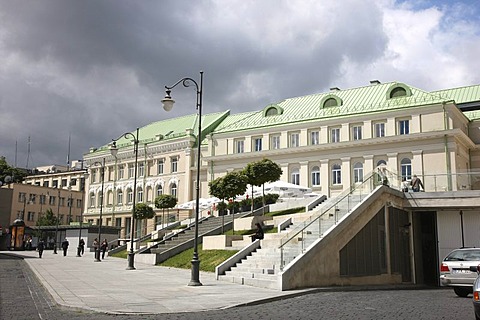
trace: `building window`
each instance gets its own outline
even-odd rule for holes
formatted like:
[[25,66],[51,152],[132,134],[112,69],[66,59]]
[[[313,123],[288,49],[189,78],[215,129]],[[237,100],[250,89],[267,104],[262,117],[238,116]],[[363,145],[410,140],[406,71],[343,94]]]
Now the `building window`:
[[57,188],[58,186],[58,181],[57,180],[53,180],[52,182],[52,186],[53,188]]
[[311,182],[312,186],[319,186],[320,184],[320,170],[318,166],[313,166],[311,172]]
[[329,98],[324,102],[323,107],[325,108],[338,106],[338,101],[334,98]]
[[35,213],[34,212],[30,212],[30,210],[27,214],[27,220],[30,221],[34,221],[35,215]]
[[401,160],[401,176],[407,180],[410,180],[412,177],[412,173],[411,160],[407,158],[405,158]]
[[42,205],[46,204],[46,196],[42,194],[41,196],[40,194],[39,203]]
[[82,208],[82,200],[81,199],[77,199],[76,202],[77,203],[76,207],[78,208]]
[[54,199],[56,199],[55,196],[49,196],[49,205],[55,205],[56,200]]
[[137,198],[139,203],[143,202],[143,190],[142,188],[138,188],[137,191]]
[[127,191],[127,203],[129,204],[133,202],[133,193],[132,189],[129,188]]
[[60,206],[63,206],[61,207],[65,206],[65,197],[61,197],[59,198],[60,202]]
[[400,135],[405,135],[409,134],[409,120],[399,120],[398,123],[398,131]]
[[62,187],[67,187],[67,179],[62,179],[61,181]]
[[100,192],[98,194],[98,200],[97,207],[103,206],[103,194],[104,193]]
[[118,168],[118,177],[119,179],[123,179],[124,177],[124,167],[125,169],[124,165],[119,165]]
[[319,135],[319,131],[312,131],[310,134],[310,144],[313,145],[318,145],[320,142]]
[[294,148],[295,147],[299,147],[300,143],[299,138],[299,133],[291,133],[290,136],[290,147]]
[[95,205],[95,195],[94,193],[90,193],[89,202],[89,207],[94,207]]
[[76,186],[77,179],[76,178],[72,178],[70,181],[70,186]]
[[31,204],[35,204],[36,202],[36,194],[29,194],[29,198],[28,202]]
[[271,137],[271,144],[272,148],[270,149],[280,149],[280,135],[275,135]]
[[118,190],[117,193],[117,205],[122,205],[123,203],[123,192],[122,190]]
[[138,177],[144,177],[145,175],[145,166],[143,162],[138,164]]
[[159,196],[163,194],[163,187],[161,185],[157,185],[156,192],[156,196]]
[[255,138],[254,141],[254,151],[259,152],[257,151],[262,151],[262,138]]
[[177,187],[176,183],[172,183],[170,187],[170,192],[172,196],[177,197]]
[[340,142],[340,128],[332,128],[330,132],[331,133],[330,138],[330,142],[335,143]]
[[352,129],[352,136],[353,140],[361,140],[362,138],[362,127],[360,126],[353,126]]
[[48,189],[49,185],[49,181],[44,181],[43,183],[43,187],[47,187]]
[[157,164],[157,174],[163,174],[164,172],[164,159],[158,159]]
[[300,176],[299,169],[293,169],[291,173],[291,183],[296,185],[300,185]]
[[235,152],[238,153],[244,153],[244,140],[236,140],[235,143]]
[[380,137],[385,137],[385,123],[381,122],[382,123],[375,123],[374,127],[375,137],[379,138]]
[[341,166],[337,164],[334,164],[332,167],[332,184],[335,185],[340,185],[341,183]]
[[355,163],[353,168],[354,178],[354,183],[359,183],[363,182],[363,164],[358,162],[356,163]]
[[174,173],[178,171],[178,157],[172,157],[171,160],[171,172]]
[[26,202],[26,193],[22,192],[19,192],[18,198],[18,202],[22,203]]
[[134,176],[134,174],[135,168],[133,164],[129,164],[128,167],[128,178],[133,178]]

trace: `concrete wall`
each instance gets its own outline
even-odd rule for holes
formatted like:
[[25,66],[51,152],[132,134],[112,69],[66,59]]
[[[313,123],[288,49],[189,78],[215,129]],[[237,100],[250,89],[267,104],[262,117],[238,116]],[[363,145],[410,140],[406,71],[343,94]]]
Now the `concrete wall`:
[[340,263],[339,252],[384,206],[387,202],[401,204],[402,198],[402,194],[387,187],[382,187],[380,194],[371,195],[353,212],[341,222],[328,234],[322,239],[317,241],[310,250],[303,255],[297,257],[296,262],[289,265],[284,271],[282,275],[282,290],[311,287],[332,286],[344,286],[368,284],[370,285],[379,284],[392,284],[401,283],[402,279],[401,275],[396,275],[388,273],[377,276],[355,277],[350,277],[340,276]]

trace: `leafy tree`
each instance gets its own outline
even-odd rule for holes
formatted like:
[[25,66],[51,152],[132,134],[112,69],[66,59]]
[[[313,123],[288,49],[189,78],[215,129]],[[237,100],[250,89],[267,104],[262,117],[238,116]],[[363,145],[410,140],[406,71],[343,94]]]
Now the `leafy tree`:
[[166,194],[158,195],[155,199],[155,207],[161,209],[162,209],[162,223],[163,225],[165,223],[164,214],[166,208],[168,214],[168,209],[172,208],[176,206],[178,200],[174,196]]
[[139,220],[150,219],[154,217],[155,215],[155,213],[153,209],[148,205],[144,203],[138,203],[135,207],[135,216],[134,214],[135,219]]
[[[39,217],[36,223],[36,226],[55,226],[57,223],[57,217],[53,212],[51,208],[48,208],[45,212],[45,213],[40,216]],[[53,238],[55,233],[51,232],[46,232],[45,236]],[[42,239],[44,234],[41,231],[36,234],[36,235]]]
[[45,214],[41,215],[37,221],[36,224],[36,226],[53,226],[57,224],[57,218],[55,214],[53,212],[51,208],[50,208],[45,211]]
[[[249,183],[252,187],[252,199],[253,197],[253,186],[263,186],[263,199],[265,198],[264,189],[264,184],[269,182],[273,182],[279,180],[283,172],[278,164],[268,159],[265,158],[260,161],[248,163],[244,170],[244,174],[247,178]],[[253,211],[253,200],[252,202],[252,213]],[[263,208],[265,205],[263,202]]]
[[[23,181],[25,176],[26,176],[26,172],[13,167],[9,166],[4,157],[0,157],[0,180],[2,183],[11,182],[19,183]],[[11,177],[12,181],[4,181],[7,176]]]

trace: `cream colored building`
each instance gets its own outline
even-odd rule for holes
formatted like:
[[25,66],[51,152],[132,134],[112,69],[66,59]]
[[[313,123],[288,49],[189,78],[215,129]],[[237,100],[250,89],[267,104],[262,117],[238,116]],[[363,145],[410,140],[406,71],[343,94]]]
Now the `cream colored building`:
[[[430,92],[397,82],[381,83],[373,80],[368,86],[343,90],[332,88],[329,92],[287,99],[267,106],[261,110],[231,115],[229,111],[207,115],[202,118],[202,138],[201,197],[208,198],[208,182],[230,171],[242,169],[249,162],[268,158],[279,164],[284,171],[281,180],[310,187],[316,192],[331,198],[363,180],[364,176],[382,164],[408,180],[415,174],[422,179],[427,191],[450,191],[473,188],[473,182],[461,174],[480,169],[480,155],[478,149],[480,138],[479,122],[480,116],[475,110],[480,108],[480,85]],[[162,193],[174,194],[182,204],[195,198],[197,115],[191,115],[152,123],[139,130],[138,166],[136,202],[153,203],[156,196]],[[120,149],[116,158],[111,155],[108,144],[97,149],[93,148],[83,158],[91,173],[86,182],[86,219],[94,222],[99,218],[101,198],[101,166],[105,158],[103,223],[124,227],[124,235],[129,234],[133,195],[134,145],[131,139],[122,138],[117,143]],[[158,212],[156,218],[137,228],[145,232],[153,229],[162,212]]]

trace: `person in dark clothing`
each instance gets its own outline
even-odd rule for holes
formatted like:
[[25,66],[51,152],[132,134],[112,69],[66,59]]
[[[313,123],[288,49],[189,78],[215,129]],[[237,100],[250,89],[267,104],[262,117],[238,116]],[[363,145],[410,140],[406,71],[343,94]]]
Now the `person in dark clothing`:
[[264,238],[264,232],[262,227],[260,223],[256,223],[257,230],[256,231],[251,237],[253,242],[258,239],[260,240]]
[[65,237],[65,239],[62,243],[63,255],[65,256],[67,255],[67,251],[69,244],[68,240]]
[[84,253],[85,242],[83,238],[81,238],[79,244],[80,251],[80,255],[83,255]]
[[[415,175],[414,175],[410,183],[412,187],[413,192],[418,192],[422,189],[423,191],[424,189],[424,187],[422,181]],[[420,188],[421,186],[421,189]]]
[[102,243],[101,242],[101,247],[102,259],[106,258],[105,257],[105,254],[108,247],[108,243],[107,239],[104,239]]
[[44,243],[43,239],[40,239],[40,240],[37,245],[37,249],[39,254],[39,258],[42,258],[42,255],[45,247],[45,243]]

